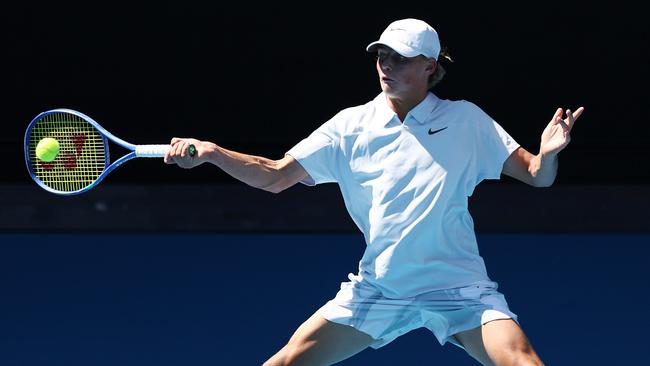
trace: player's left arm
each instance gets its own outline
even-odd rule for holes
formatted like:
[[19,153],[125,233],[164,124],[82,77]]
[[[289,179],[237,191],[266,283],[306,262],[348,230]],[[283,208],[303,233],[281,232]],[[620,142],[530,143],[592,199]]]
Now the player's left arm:
[[581,107],[574,112],[567,109],[565,119],[561,118],[564,113],[563,108],[558,108],[553,117],[542,133],[539,154],[534,155],[521,147],[515,150],[504,163],[502,173],[528,184],[537,187],[546,187],[551,186],[555,179],[557,173],[558,163],[558,153],[566,147],[570,141],[570,134],[575,122],[583,112],[585,108]]

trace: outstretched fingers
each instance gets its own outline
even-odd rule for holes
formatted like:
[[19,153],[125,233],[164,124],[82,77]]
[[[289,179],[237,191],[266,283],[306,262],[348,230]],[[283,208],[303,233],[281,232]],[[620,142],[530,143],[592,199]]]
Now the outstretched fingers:
[[[563,109],[562,108],[558,108],[555,113],[551,121],[552,126],[553,125],[557,125],[561,126],[562,130],[569,131],[569,127],[567,122],[562,118],[563,113]],[[569,110],[567,108],[567,114],[569,114]]]
[[572,113],[568,108],[566,112],[567,117],[565,121],[570,131],[571,128],[572,129],[575,122],[580,116],[583,112],[584,111],[584,107],[579,107],[576,111]]

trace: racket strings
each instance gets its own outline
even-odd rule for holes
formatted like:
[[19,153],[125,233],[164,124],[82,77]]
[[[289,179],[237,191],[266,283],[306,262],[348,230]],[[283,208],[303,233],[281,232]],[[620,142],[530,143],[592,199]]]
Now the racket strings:
[[[31,163],[33,172],[42,183],[51,188],[63,192],[73,192],[84,188],[93,183],[103,171],[106,165],[106,151],[103,137],[93,125],[76,115],[63,112],[55,112],[44,116],[33,125],[30,136],[29,149]],[[56,139],[60,146],[59,153],[53,162],[44,162],[36,157],[36,146],[44,137],[50,137]]]

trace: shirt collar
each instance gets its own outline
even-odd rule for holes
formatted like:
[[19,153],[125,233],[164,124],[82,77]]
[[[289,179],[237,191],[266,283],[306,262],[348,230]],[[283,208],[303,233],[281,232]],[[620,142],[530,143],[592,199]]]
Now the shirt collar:
[[397,118],[396,114],[388,105],[384,91],[375,97],[374,102],[376,109],[377,120],[384,126],[388,124],[393,118]]
[[[413,117],[420,125],[425,124],[428,117],[434,109],[439,99],[432,93],[428,92],[425,98],[406,115]],[[385,93],[382,92],[374,99],[376,107],[378,120],[381,121],[385,125],[389,123],[395,116],[396,119],[396,114],[388,105]]]
[[427,119],[436,106],[438,99],[432,92],[428,92],[425,98],[408,113],[407,116],[409,115],[413,117],[418,123],[422,125],[426,123]]

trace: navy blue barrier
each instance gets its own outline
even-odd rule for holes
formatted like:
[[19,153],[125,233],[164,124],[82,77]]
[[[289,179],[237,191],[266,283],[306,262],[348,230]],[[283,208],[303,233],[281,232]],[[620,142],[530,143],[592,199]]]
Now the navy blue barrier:
[[[297,235],[207,234],[203,235],[37,234],[0,234],[0,364],[5,366],[44,365],[87,366],[144,365],[259,365],[285,343],[297,326],[336,292],[348,273],[355,271],[365,245],[360,235]],[[648,321],[650,265],[650,235],[541,234],[512,235],[480,234],[479,244],[491,278],[496,281],[542,359],[549,365],[598,365],[635,364],[648,361],[645,348]],[[476,365],[462,350],[450,344],[441,347],[430,332],[422,329],[407,334],[381,349],[364,351],[341,365]]]

